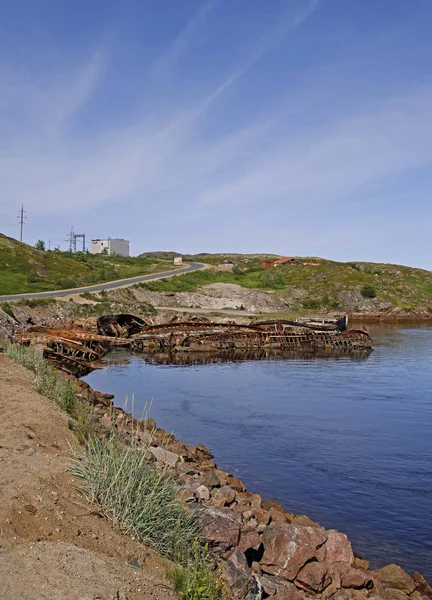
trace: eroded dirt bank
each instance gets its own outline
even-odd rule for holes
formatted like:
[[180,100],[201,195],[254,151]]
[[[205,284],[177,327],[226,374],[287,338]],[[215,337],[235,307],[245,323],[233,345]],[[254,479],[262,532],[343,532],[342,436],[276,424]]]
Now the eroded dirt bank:
[[69,472],[70,447],[78,448],[75,436],[68,428],[68,416],[50,400],[34,392],[33,374],[0,353],[0,468],[1,476],[0,499],[0,584],[2,600],[118,600],[169,600],[177,597],[164,577],[166,562],[154,553],[112,527],[109,522],[95,514],[76,490],[78,482]]

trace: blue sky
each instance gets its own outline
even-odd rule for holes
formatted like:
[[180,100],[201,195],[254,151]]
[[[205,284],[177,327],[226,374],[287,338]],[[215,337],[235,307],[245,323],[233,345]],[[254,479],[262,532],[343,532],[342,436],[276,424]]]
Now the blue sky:
[[132,253],[161,249],[185,252],[274,252],[279,254],[321,256],[338,260],[371,260],[407,264],[432,269],[431,235],[432,227],[432,1],[424,0],[122,0],[3,0],[0,4],[0,231],[17,238],[16,215],[22,202],[28,214],[23,238],[30,244],[40,238],[66,249],[65,239],[71,225],[89,237],[122,237],[130,239]]

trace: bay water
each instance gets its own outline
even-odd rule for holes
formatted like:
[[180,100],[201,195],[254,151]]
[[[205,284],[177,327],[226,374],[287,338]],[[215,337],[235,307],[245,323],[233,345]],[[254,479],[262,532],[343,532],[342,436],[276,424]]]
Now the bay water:
[[327,528],[335,528],[349,535],[355,552],[371,561],[374,568],[394,561],[410,571],[417,570],[432,581],[432,326],[367,326],[375,342],[374,351],[366,358],[352,357],[231,361],[206,364],[166,365],[122,352],[113,352],[105,358],[106,366],[83,378],[96,390],[115,394],[115,404],[123,406],[128,396],[128,410],[132,410],[137,418],[151,402],[151,414],[157,424],[188,444],[205,444],[214,455],[218,467],[231,472],[243,480],[248,489],[279,501],[290,512],[307,515]]

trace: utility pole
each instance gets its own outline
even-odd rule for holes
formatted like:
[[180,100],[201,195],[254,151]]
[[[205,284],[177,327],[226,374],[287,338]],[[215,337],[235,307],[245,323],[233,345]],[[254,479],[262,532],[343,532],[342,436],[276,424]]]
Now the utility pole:
[[23,203],[22,206],[18,214],[18,218],[20,226],[20,242],[22,242],[23,234],[23,226],[25,218],[25,213]]
[[71,229],[67,239],[65,240],[68,241],[69,241],[69,252],[73,253],[72,252],[76,249],[76,242],[75,238],[74,229],[72,225],[71,228]]
[[65,240],[69,242],[69,251],[75,253],[77,249],[77,239],[80,238],[82,239],[82,251],[85,252],[85,235],[84,233],[78,234],[75,233],[73,226],[71,226],[71,229],[67,239]]

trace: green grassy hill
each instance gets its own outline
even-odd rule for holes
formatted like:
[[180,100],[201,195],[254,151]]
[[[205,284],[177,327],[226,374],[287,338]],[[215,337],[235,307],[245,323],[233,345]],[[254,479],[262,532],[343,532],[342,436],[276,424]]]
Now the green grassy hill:
[[[261,268],[261,262],[275,255],[199,254],[197,255],[183,255],[184,260],[193,260],[215,265],[225,261],[235,264],[233,272],[209,270],[188,274],[179,278],[148,283],[146,287],[153,291],[195,291],[202,285],[221,282],[238,284],[246,288],[255,288],[273,291],[276,297],[283,299],[293,311],[314,310],[337,310],[375,312],[391,310],[397,308],[406,311],[432,311],[432,272],[420,269],[397,265],[361,262],[345,263],[316,258],[295,257],[301,262],[317,263],[317,266],[307,265],[280,266],[268,269]],[[175,253],[148,253],[142,256],[157,258],[178,255]]]
[[6,236],[0,234],[0,291],[1,295],[71,288],[84,285],[88,285],[164,270],[159,261],[144,257],[126,257],[95,255],[78,252],[74,254],[66,252],[44,252]]

